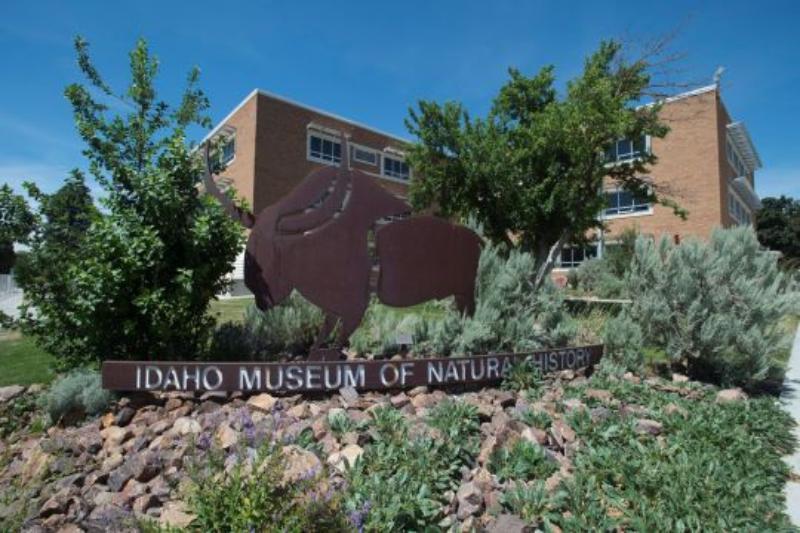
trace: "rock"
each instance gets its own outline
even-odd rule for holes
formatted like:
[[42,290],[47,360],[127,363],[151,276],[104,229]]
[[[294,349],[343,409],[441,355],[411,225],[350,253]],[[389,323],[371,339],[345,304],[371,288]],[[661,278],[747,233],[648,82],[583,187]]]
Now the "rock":
[[130,513],[118,506],[109,503],[94,508],[89,515],[87,521],[88,531],[107,531],[110,524],[122,524],[131,519]]
[[489,403],[478,398],[471,398],[467,400],[466,399],[466,403],[472,406],[476,409],[479,422],[487,422],[491,420],[493,416],[495,411],[494,406]]
[[159,518],[159,523],[163,526],[167,526],[177,528],[185,528],[189,526],[195,517],[188,512],[184,503],[176,501],[170,501],[163,505],[161,514]]
[[114,495],[114,493],[107,491],[98,491],[95,495],[92,501],[95,507],[97,507],[111,503]]
[[747,395],[739,388],[729,389],[721,390],[717,393],[716,398],[716,403],[726,403],[738,401],[743,401],[747,399]]
[[390,402],[393,407],[399,409],[406,406],[410,404],[410,398],[403,392],[395,395],[390,398]]
[[683,408],[673,403],[670,403],[664,407],[663,412],[668,415],[678,414],[685,418],[688,416],[688,412]]
[[315,440],[321,440],[328,432],[328,424],[325,418],[321,417],[314,420],[311,426],[311,428]]
[[66,491],[60,491],[48,499],[40,509],[39,513],[39,517],[44,518],[57,514],[61,515],[66,513],[70,502],[69,493]]
[[158,498],[151,494],[144,494],[135,498],[132,507],[133,511],[141,514],[147,512],[148,509],[158,506],[160,502]]
[[113,412],[108,412],[100,418],[100,428],[104,429],[114,425],[115,416]]
[[649,413],[648,409],[640,405],[634,404],[625,404],[620,407],[619,412],[620,415],[629,416],[646,417]]
[[226,422],[220,425],[215,433],[215,438],[218,442],[221,448],[226,450],[234,446],[238,440],[238,434]]
[[136,412],[135,410],[129,407],[122,407],[116,415],[114,421],[115,425],[121,427],[127,426],[129,424]]
[[631,383],[638,384],[642,381],[640,380],[642,379],[630,372],[626,372],[622,377],[625,381],[627,381]]
[[500,514],[494,524],[488,529],[488,533],[529,533],[535,530],[516,515],[508,514]]
[[248,398],[247,405],[252,408],[265,413],[270,413],[275,406],[278,400],[269,394],[264,393]]
[[173,431],[180,435],[199,434],[202,429],[200,424],[195,419],[187,417],[181,417],[176,419],[173,425]]
[[41,446],[37,445],[30,450],[21,469],[19,478],[22,485],[26,484],[30,481],[42,478],[47,473],[50,464],[52,460],[52,456],[42,450]]
[[354,387],[342,387],[339,391],[340,396],[345,405],[348,406],[355,404],[359,398],[359,394]]
[[610,391],[601,389],[597,389],[589,388],[584,391],[584,397],[594,399],[604,403],[608,403],[614,398]]
[[310,413],[309,404],[306,402],[302,402],[286,410],[287,414],[292,417],[299,419],[303,419],[308,417]]
[[489,460],[491,456],[494,452],[499,446],[496,437],[491,435],[482,441],[480,450],[478,455],[477,460],[479,464],[485,464]]
[[649,419],[637,419],[635,429],[636,432],[640,434],[649,434],[655,436],[660,434],[663,430],[663,425],[659,422]]
[[122,455],[119,451],[115,451],[104,460],[101,466],[102,471],[106,472],[110,472],[118,467],[123,463],[124,459]]
[[608,408],[601,406],[595,407],[590,410],[590,415],[593,422],[600,422],[604,421],[610,417],[612,413]]
[[136,455],[128,461],[129,468],[134,479],[139,482],[146,483],[156,477],[160,472],[163,466],[159,456],[151,452]]
[[421,409],[425,409],[429,408],[433,406],[437,403],[436,397],[430,394],[424,393],[420,393],[416,395],[410,395],[411,399],[411,405],[417,410]]
[[133,433],[129,427],[121,427],[113,425],[101,430],[100,433],[104,441],[104,448],[108,450],[112,450],[116,449],[129,438],[133,436]]
[[553,420],[551,427],[551,433],[558,444],[563,448],[566,443],[570,443],[574,441],[576,437],[574,430],[565,422],[561,419]]
[[408,395],[409,397],[413,397],[417,396],[421,394],[427,394],[429,390],[427,386],[423,385],[424,386],[419,386],[412,388],[409,392],[408,390]]
[[126,465],[122,465],[110,473],[107,484],[110,489],[115,492],[119,492],[133,476],[130,468]]
[[689,381],[688,377],[684,375],[676,373],[672,373],[672,381],[675,383],[685,383]]
[[164,406],[166,411],[172,411],[179,408],[183,405],[183,401],[179,398],[174,397],[167,400]]
[[494,393],[494,402],[504,408],[509,407],[514,405],[516,401],[516,396],[512,392],[501,390],[496,390]]
[[18,385],[9,385],[11,386],[0,387],[0,403],[4,403],[10,400],[15,398],[25,392],[25,387]]
[[363,450],[360,446],[353,444],[349,444],[341,449],[340,451],[334,453],[329,456],[327,462],[341,472],[345,471],[347,467],[352,467],[358,457],[359,457],[363,454]]
[[456,494],[456,498],[458,503],[457,518],[460,520],[464,520],[471,516],[478,514],[483,508],[484,503],[483,494],[476,484],[472,482],[461,484]]
[[303,480],[311,479],[321,472],[322,468],[322,463],[315,454],[296,445],[287,445],[282,450],[286,463],[283,478],[283,483],[292,483]]
[[539,428],[529,427],[524,429],[521,433],[521,438],[529,442],[544,445],[547,440],[547,433]]
[[553,494],[560,485],[564,478],[560,472],[556,472],[549,476],[545,481],[545,488],[547,492]]
[[578,399],[572,398],[573,399],[563,400],[562,404],[565,410],[565,412],[570,413],[587,409],[586,405]]

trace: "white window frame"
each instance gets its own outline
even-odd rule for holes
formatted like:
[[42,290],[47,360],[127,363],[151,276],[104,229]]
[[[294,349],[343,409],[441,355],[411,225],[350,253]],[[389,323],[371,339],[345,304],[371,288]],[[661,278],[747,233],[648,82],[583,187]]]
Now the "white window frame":
[[[307,129],[306,148],[306,155],[308,160],[318,163],[325,164],[331,166],[339,166],[341,163],[341,152],[343,143],[341,137],[327,134],[314,129]],[[320,157],[312,154],[311,147],[311,137],[317,137],[324,141],[327,140],[340,146],[340,157],[338,162],[334,159],[330,160],[323,157]]]
[[409,183],[412,178],[412,171],[409,166],[408,173],[408,177],[406,178],[399,177],[393,174],[387,174],[385,167],[385,161],[387,158],[391,160],[398,161],[407,165],[405,158],[399,156],[383,153],[381,160],[380,172],[382,177],[401,183]]
[[744,162],[735,145],[728,135],[726,135],[726,157],[729,164],[734,171],[734,178],[749,175],[749,171],[746,164]]
[[[227,168],[236,158],[236,135],[232,134],[224,138],[224,142],[221,147],[220,153],[220,162],[223,168]],[[225,161],[224,151],[225,153],[225,145],[232,142],[233,146],[233,153],[231,158]]]
[[753,213],[742,200],[738,195],[738,194],[731,189],[728,189],[728,216],[738,225],[751,225],[752,223]]
[[[651,153],[651,135],[644,135],[645,145],[643,151],[639,152],[633,152],[631,156],[625,159],[621,159],[619,158],[617,149],[620,142],[627,141],[633,142],[631,139],[619,139],[614,142],[614,160],[606,161],[605,166],[613,166],[627,163],[638,160],[645,155]],[[604,151],[604,157],[606,154]]]
[[[614,208],[608,208],[604,207],[602,212],[601,219],[606,220],[621,218],[631,217],[652,215],[654,211],[653,204],[652,202],[646,202],[647,209],[633,210],[633,206],[631,211],[627,211],[612,213],[608,213],[609,210]],[[603,190],[604,197],[609,194],[618,194],[626,189],[618,186],[606,189]],[[646,205],[644,204],[632,204],[635,205]]]
[[[350,143],[351,151],[351,160],[365,165],[378,166],[382,163],[380,151],[366,146],[354,143]],[[375,158],[374,162],[366,161],[357,157],[357,151],[360,151],[372,154]]]
[[[569,245],[563,246],[557,257],[555,267],[560,269],[567,270],[579,267],[584,262],[598,257],[599,250],[599,246],[597,242],[593,242],[583,246]],[[574,251],[580,248],[583,252],[583,259],[576,261],[574,257]],[[567,249],[570,253],[570,257],[569,261],[564,262],[564,253]],[[588,257],[587,250],[592,248],[594,248],[594,254],[592,257]]]

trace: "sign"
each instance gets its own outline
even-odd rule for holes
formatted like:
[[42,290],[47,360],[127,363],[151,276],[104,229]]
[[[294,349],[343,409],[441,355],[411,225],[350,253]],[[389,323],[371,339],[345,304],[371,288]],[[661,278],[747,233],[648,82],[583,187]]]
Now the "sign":
[[544,373],[566,369],[573,369],[594,365],[602,358],[603,345],[593,345],[531,352],[483,355],[463,357],[395,360],[302,361],[265,363],[251,362],[205,362],[105,361],[102,367],[102,384],[105,389],[123,391],[232,391],[255,392],[304,392],[337,390],[344,387],[352,387],[358,390],[384,390],[410,388],[423,385],[440,386],[499,382],[508,375],[515,364],[528,359]]

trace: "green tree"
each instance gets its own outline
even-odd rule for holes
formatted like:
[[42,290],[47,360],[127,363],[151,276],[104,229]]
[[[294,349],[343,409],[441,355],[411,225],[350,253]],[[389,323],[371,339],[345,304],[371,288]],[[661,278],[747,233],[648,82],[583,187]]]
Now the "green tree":
[[586,60],[582,74],[568,83],[563,97],[556,92],[554,67],[546,66],[531,78],[511,68],[510,78],[497,95],[486,118],[472,119],[460,103],[420,101],[418,110],[411,109],[406,125],[419,142],[410,147],[408,159],[418,178],[411,183],[410,198],[417,209],[434,205],[443,216],[476,216],[491,239],[511,244],[519,236],[519,245],[533,253],[538,266],[537,286],[541,284],[561,247],[570,240],[581,240],[589,229],[598,226],[597,214],[604,208],[603,180],[607,175],[637,195],[672,206],[679,215],[685,215],[673,202],[658,195],[656,186],[641,178],[656,161],[655,154],[649,153],[622,163],[609,165],[605,155],[607,148],[620,139],[640,139],[645,136],[664,137],[669,129],[659,119],[660,105],[636,106],[650,92],[652,63],[646,58],[627,63],[621,56],[621,46],[615,42],[603,42],[597,51]]
[[756,228],[759,241],[767,248],[781,252],[785,260],[800,266],[800,200],[784,196],[777,198],[771,197],[762,199],[762,207],[756,214]]
[[[115,95],[90,60],[87,43],[78,36],[75,41],[79,67],[89,83],[68,85],[65,93],[72,106],[78,132],[87,145],[84,151],[92,174],[104,190],[103,209],[88,228],[74,253],[57,263],[68,283],[58,288],[58,293],[34,292],[23,310],[22,327],[36,336],[43,348],[60,357],[64,366],[74,366],[110,358],[124,359],[195,358],[203,348],[215,320],[208,313],[209,301],[226,287],[225,278],[242,243],[242,231],[212,198],[200,194],[198,183],[204,169],[186,141],[186,129],[193,125],[208,127],[211,121],[204,114],[210,104],[198,86],[199,70],[191,70],[180,104],[174,107],[158,99],[155,83],[159,63],[140,39],[130,54],[131,83],[123,94]],[[106,103],[113,99],[121,101],[114,109],[127,108],[129,113],[113,113]]]
[[15,194],[13,190],[7,183],[0,187],[0,274],[8,274],[15,263],[16,258],[13,246],[14,242],[25,243],[34,226],[35,221],[34,216],[23,196]]

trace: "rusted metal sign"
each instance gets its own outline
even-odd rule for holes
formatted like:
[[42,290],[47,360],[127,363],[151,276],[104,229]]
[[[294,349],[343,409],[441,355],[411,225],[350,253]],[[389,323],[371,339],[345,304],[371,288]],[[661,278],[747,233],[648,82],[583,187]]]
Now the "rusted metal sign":
[[124,391],[231,391],[304,392],[337,390],[344,387],[352,387],[359,390],[404,389],[422,385],[441,386],[498,382],[508,375],[514,364],[528,359],[543,372],[580,368],[596,364],[602,358],[603,345],[586,346],[539,351],[528,353],[483,355],[464,357],[394,360],[304,361],[272,363],[242,362],[207,362],[105,361],[102,367],[102,382],[105,389]]
[[[474,307],[474,290],[481,244],[480,238],[471,230],[437,217],[410,214],[410,205],[385,189],[366,173],[350,168],[347,135],[342,134],[341,165],[315,170],[284,197],[255,215],[237,206],[217,187],[209,169],[205,174],[206,189],[219,200],[229,214],[251,230],[245,252],[245,285],[254,293],[257,306],[263,311],[281,303],[295,289],[324,312],[326,317],[310,355],[310,359],[343,359],[341,350],[360,323],[369,303],[371,292],[386,305],[403,307],[452,296],[460,312],[471,313]],[[331,347],[325,344],[333,331],[338,331],[336,341]],[[207,169],[211,168],[206,148]]]

